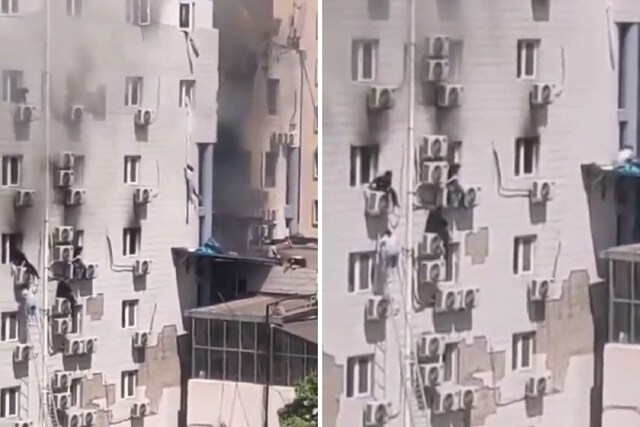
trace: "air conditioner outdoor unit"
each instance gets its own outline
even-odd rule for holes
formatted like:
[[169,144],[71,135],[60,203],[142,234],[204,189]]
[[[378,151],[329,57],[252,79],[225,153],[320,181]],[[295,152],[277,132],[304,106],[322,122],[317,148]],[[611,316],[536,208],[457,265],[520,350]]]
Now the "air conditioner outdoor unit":
[[388,316],[390,308],[390,301],[382,296],[372,296],[368,298],[366,305],[365,316],[366,320],[373,321],[383,320]]
[[53,310],[52,310],[54,315],[67,315],[71,313],[71,305],[70,301],[65,298],[56,298],[54,303]]
[[439,257],[443,256],[444,252],[444,242],[437,234],[433,233],[424,233],[421,241],[418,246],[418,255],[421,257]]
[[424,334],[419,338],[418,347],[418,357],[422,359],[427,358],[438,358],[442,356],[444,352],[445,346],[445,342],[446,338],[442,335],[434,334]]
[[[70,356],[80,355],[85,352],[84,345],[84,340],[81,338],[66,338],[64,345],[64,354]],[[54,320],[59,320],[58,318]]]
[[152,197],[153,191],[151,188],[147,187],[139,187],[135,189],[134,200],[135,204],[146,204],[150,202]]
[[473,186],[466,188],[462,194],[461,200],[461,204],[463,208],[468,209],[475,207],[479,204],[479,195],[482,189],[478,186]]
[[553,199],[553,191],[554,183],[549,180],[535,180],[532,184],[530,191],[530,197],[531,203],[544,203]]
[[91,354],[96,353],[97,349],[97,337],[86,337],[84,338],[83,347],[84,353],[89,354]]
[[83,119],[85,110],[83,106],[79,105],[74,105],[70,107],[69,112],[69,121],[72,123],[80,123]]
[[75,427],[82,426],[83,420],[82,413],[80,412],[75,411],[73,412],[67,412],[65,415],[65,422],[64,426],[67,427]]
[[427,56],[433,58],[443,58],[449,56],[450,46],[450,39],[448,36],[440,35],[435,35],[427,38]]
[[430,82],[438,82],[447,79],[449,75],[450,69],[449,60],[445,59],[438,59],[428,58],[424,60],[423,67],[423,81]]
[[65,203],[66,205],[71,206],[81,205],[84,204],[86,197],[86,191],[83,189],[68,189],[66,194]]
[[550,290],[554,283],[554,279],[532,279],[528,284],[528,295],[530,301],[543,301],[547,299],[549,295]]
[[424,184],[429,184],[438,185],[443,184],[447,180],[449,167],[448,162],[436,161],[437,162],[423,161],[420,172],[420,181]]
[[459,308],[460,301],[459,294],[460,291],[456,289],[445,289],[443,290],[438,290],[436,298],[436,304],[435,308],[436,312],[448,312],[456,310]]
[[151,270],[151,265],[152,261],[149,259],[140,259],[135,261],[134,268],[134,275],[137,276],[144,276],[149,274]]
[[95,421],[97,413],[97,411],[93,409],[83,409],[81,414],[82,422],[85,427],[89,427],[94,426]]
[[377,401],[371,401],[366,403],[364,409],[364,422],[365,426],[379,426],[387,422],[390,416],[391,406],[389,402],[375,400]]
[[133,341],[133,347],[136,348],[146,348],[149,342],[149,332],[143,331],[138,331],[136,332],[135,332],[132,339]]
[[136,111],[135,118],[135,123],[140,126],[148,126],[153,122],[154,111],[151,109],[140,108]]
[[460,310],[470,310],[478,306],[479,299],[479,288],[465,288],[460,291],[459,296],[461,300],[460,301],[459,306]]
[[64,277],[68,279],[73,281],[77,281],[84,280],[85,276],[85,270],[84,266],[72,263],[68,263],[65,267]]
[[51,382],[52,384],[52,388],[57,389],[66,389],[70,384],[71,380],[71,376],[69,373],[62,371],[56,371],[52,376]]
[[26,268],[21,266],[12,266],[12,272],[14,280],[14,285],[16,286],[20,286],[25,285],[29,283],[29,274]]
[[60,393],[54,393],[53,396],[54,405],[57,410],[65,410],[69,407],[71,398],[71,394],[68,392],[64,392]]
[[463,86],[459,84],[446,84],[442,83],[438,86],[437,93],[437,106],[445,108],[449,108],[458,107],[462,104],[463,92],[464,94]]
[[419,369],[422,379],[424,386],[429,387],[434,387],[438,385],[443,381],[444,375],[444,365],[441,363],[430,363],[428,364],[423,364],[419,365]]
[[69,244],[73,242],[74,234],[74,228],[70,226],[62,226],[54,228],[54,241],[58,244]]
[[58,262],[69,262],[73,259],[74,247],[70,245],[63,245],[59,246],[54,246],[54,260]]
[[69,170],[74,168],[75,164],[75,154],[72,152],[63,152],[58,155],[57,167],[60,169],[64,169]]
[[468,410],[472,409],[475,405],[476,401],[476,387],[461,386],[459,392],[460,408],[464,410]]
[[31,421],[23,420],[19,420],[21,421],[17,421],[12,424],[13,427],[33,427],[33,422]]
[[90,264],[85,264],[83,274],[84,272],[83,278],[86,280],[93,280],[98,277],[97,276],[97,271],[98,265],[94,263],[88,263]]
[[419,157],[421,161],[427,160],[440,159],[445,158],[448,154],[448,137],[444,135],[425,135],[421,144],[419,152]]
[[16,190],[14,198],[14,205],[17,207],[28,207],[33,205],[35,196],[35,190]]
[[132,417],[137,418],[144,417],[149,414],[150,410],[150,406],[148,401],[142,401],[140,402],[135,402],[132,407],[131,414]]
[[443,280],[445,276],[445,265],[444,260],[441,259],[437,260],[429,260],[421,261],[419,265],[418,272],[418,283],[424,283],[435,284]]
[[369,108],[373,110],[384,110],[388,109],[393,108],[395,101],[395,90],[390,87],[372,86],[369,90],[367,97],[367,103]]
[[550,391],[551,385],[551,376],[547,374],[539,374],[537,375],[533,375],[527,379],[525,386],[525,395],[528,397],[542,397]]
[[454,412],[460,409],[459,395],[458,391],[454,389],[446,389],[444,390],[440,390],[434,395],[433,400],[433,404],[432,411],[437,414],[442,414]]
[[386,193],[380,191],[376,191],[365,189],[364,193],[365,199],[365,211],[366,215],[371,216],[379,216],[384,214],[388,211],[389,207],[389,202],[388,197]]
[[73,171],[69,170],[57,170],[55,178],[55,185],[58,187],[69,187],[73,185],[75,180],[75,176]]
[[58,335],[66,335],[71,329],[71,320],[66,318],[61,318],[57,319],[53,319],[53,332]]
[[17,344],[14,349],[13,356],[13,360],[17,362],[24,362],[29,360],[32,352],[32,345],[28,344]]
[[535,106],[545,106],[549,105],[554,102],[557,93],[557,89],[555,84],[545,83],[534,83],[531,92],[531,104]]
[[21,104],[16,106],[15,115],[15,120],[18,122],[23,123],[32,122],[35,110],[35,107],[31,105]]

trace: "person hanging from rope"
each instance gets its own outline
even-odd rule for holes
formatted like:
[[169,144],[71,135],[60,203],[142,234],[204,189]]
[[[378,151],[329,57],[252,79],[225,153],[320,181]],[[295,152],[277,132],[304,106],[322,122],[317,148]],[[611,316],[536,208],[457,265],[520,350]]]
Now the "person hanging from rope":
[[67,300],[70,304],[71,316],[73,317],[75,313],[76,304],[77,302],[73,294],[71,287],[64,281],[59,281],[56,291],[56,298],[63,298]]
[[397,237],[389,228],[381,238],[379,242],[379,250],[386,267],[392,269],[397,267],[398,261],[400,254],[400,245],[398,241]]
[[30,263],[25,254],[13,245],[10,249],[10,262],[13,266],[18,267],[24,267],[29,275],[38,279],[39,279],[39,275],[37,269]]
[[384,192],[390,200],[393,207],[399,208],[398,197],[396,192],[392,186],[392,172],[388,170],[381,175],[377,177],[371,182],[369,186],[371,190],[376,191]]

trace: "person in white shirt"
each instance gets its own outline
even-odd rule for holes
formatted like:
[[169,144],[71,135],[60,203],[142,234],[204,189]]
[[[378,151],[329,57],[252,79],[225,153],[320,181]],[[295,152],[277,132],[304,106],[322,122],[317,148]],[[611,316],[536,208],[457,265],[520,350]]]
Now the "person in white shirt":
[[22,290],[21,295],[24,299],[27,316],[31,316],[36,315],[37,306],[37,302],[34,293],[30,290],[28,286],[24,286]]
[[275,259],[279,261],[281,258],[277,250],[277,248],[274,240],[270,240],[267,249],[267,257],[273,259]]
[[616,165],[619,166],[629,163],[634,162],[636,158],[633,148],[631,146],[625,145],[619,150],[617,158]]
[[380,240],[380,252],[387,268],[394,268],[397,266],[400,253],[400,245],[398,241],[397,237],[391,230],[387,230]]

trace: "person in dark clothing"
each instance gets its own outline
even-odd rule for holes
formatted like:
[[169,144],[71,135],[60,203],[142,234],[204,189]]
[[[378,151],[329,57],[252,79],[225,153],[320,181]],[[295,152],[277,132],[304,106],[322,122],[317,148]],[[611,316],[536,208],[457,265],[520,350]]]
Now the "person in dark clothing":
[[75,312],[75,308],[77,302],[73,294],[71,287],[64,281],[59,281],[56,291],[56,298],[63,298],[70,302],[71,308],[71,315],[73,316]]
[[82,247],[75,246],[74,248],[74,252],[72,262],[74,273],[75,276],[75,271],[82,271],[81,275],[85,275],[84,274],[85,267],[81,257],[83,249]]
[[371,182],[370,187],[371,190],[385,192],[390,199],[393,206],[394,207],[398,208],[399,206],[397,194],[392,186],[392,171],[385,171],[382,175],[377,177]]
[[438,207],[429,212],[424,231],[426,233],[432,233],[436,234],[441,238],[444,243],[446,248],[450,240],[449,230],[448,229],[448,221],[444,218],[443,211],[442,207]]
[[28,274],[39,279],[39,275],[36,269],[29,261],[24,253],[18,249],[13,246],[10,250],[10,261],[14,266],[19,267],[25,267]]

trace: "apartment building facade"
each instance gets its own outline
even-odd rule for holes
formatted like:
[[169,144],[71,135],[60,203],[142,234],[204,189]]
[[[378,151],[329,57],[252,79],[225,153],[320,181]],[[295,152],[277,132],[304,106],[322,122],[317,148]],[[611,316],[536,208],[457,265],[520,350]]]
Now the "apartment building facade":
[[298,2],[282,0],[264,2],[254,1],[237,2],[227,0],[219,2],[216,12],[216,24],[221,34],[220,132],[216,155],[216,176],[230,184],[215,197],[216,224],[214,233],[228,246],[240,251],[253,250],[265,238],[283,239],[288,236],[317,237],[317,30],[317,3],[310,1]]
[[[332,267],[323,274],[323,349],[326,353],[322,387],[340,391],[323,397],[324,425],[364,425],[461,426],[592,426],[601,424],[603,356],[607,307],[599,251],[615,244],[615,210],[599,204],[613,196],[586,189],[580,166],[587,163],[610,164],[618,149],[617,79],[617,39],[611,7],[601,0],[582,3],[544,0],[477,2],[354,0],[346,2],[323,1],[323,263]],[[393,230],[403,248],[397,269],[381,265],[376,243],[387,229]],[[401,207],[391,211],[387,194],[367,189],[375,176],[390,170]],[[406,209],[413,209],[410,242],[405,243]],[[411,18],[415,19],[415,60],[412,64]],[[412,132],[414,152],[409,156],[407,141]],[[455,178],[460,187],[443,185],[447,178]],[[407,182],[406,168],[413,167],[413,182]]]
[[[2,156],[2,273],[5,283],[0,299],[2,323],[0,385],[0,422],[9,425],[138,425],[177,426],[181,405],[180,336],[184,336],[183,311],[193,306],[195,290],[179,288],[171,247],[196,247],[200,236],[207,238],[211,227],[213,144],[216,140],[218,33],[213,27],[213,3],[207,0],[115,2],[12,0],[0,4],[0,63],[2,87],[0,152]],[[38,269],[40,278],[23,277],[23,269],[9,265],[14,246],[20,249]],[[20,294],[24,284],[35,294],[38,309],[29,319]],[[78,303],[70,315],[68,299],[55,297],[65,294],[65,282]],[[47,350],[41,341],[47,330],[51,333]],[[44,218],[48,218],[49,239],[44,239]],[[69,263],[81,247],[80,261]],[[41,401],[45,388],[51,399]],[[46,368],[42,363],[42,353],[47,352]],[[30,356],[21,350],[30,347]],[[204,196],[198,204],[197,192]],[[47,91],[47,73],[51,83]]]

